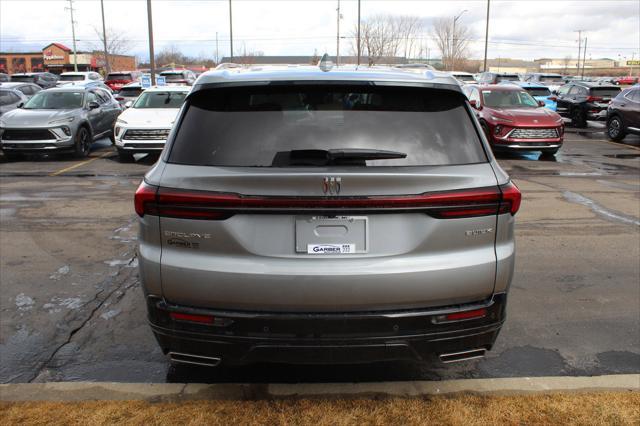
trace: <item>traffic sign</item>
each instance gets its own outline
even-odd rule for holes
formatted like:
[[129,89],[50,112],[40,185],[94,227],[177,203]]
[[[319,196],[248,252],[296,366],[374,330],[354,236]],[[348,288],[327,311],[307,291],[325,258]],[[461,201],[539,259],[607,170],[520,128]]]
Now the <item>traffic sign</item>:
[[640,60],[629,60],[625,63],[629,66],[633,66],[640,65]]

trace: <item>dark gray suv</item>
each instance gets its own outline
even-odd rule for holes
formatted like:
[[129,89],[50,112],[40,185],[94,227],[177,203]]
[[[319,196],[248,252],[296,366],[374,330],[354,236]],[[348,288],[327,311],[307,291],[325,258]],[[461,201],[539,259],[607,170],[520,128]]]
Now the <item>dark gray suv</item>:
[[38,92],[20,108],[8,112],[0,117],[0,147],[8,160],[19,159],[22,153],[39,153],[72,152],[79,158],[87,156],[94,140],[108,135],[114,142],[113,126],[122,109],[107,89],[77,86],[65,86],[67,87],[49,89]]
[[201,76],[184,103],[159,162],[147,173],[135,196],[135,209],[140,218],[139,265],[151,327],[161,347],[173,362],[202,365],[235,364],[263,361],[293,363],[356,363],[402,359],[421,360],[436,353],[444,363],[480,357],[492,347],[505,318],[506,295],[513,275],[515,253],[513,228],[522,195],[494,159],[467,100],[453,77],[428,70],[420,73],[399,70],[339,68],[327,72],[310,68],[215,71]]

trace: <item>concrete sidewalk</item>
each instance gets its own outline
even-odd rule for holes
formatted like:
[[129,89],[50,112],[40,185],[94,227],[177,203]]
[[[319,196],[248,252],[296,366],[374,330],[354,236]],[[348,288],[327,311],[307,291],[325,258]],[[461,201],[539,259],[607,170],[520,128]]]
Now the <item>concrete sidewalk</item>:
[[417,397],[425,395],[439,395],[459,393],[476,393],[488,395],[505,395],[552,392],[640,391],[640,374],[586,377],[537,377],[432,381],[385,382],[359,383],[245,384],[165,384],[94,382],[68,382],[5,384],[0,385],[0,401],[73,401],[96,400],[133,400],[156,401],[210,400],[244,400],[297,398],[348,399],[377,397],[388,398]]

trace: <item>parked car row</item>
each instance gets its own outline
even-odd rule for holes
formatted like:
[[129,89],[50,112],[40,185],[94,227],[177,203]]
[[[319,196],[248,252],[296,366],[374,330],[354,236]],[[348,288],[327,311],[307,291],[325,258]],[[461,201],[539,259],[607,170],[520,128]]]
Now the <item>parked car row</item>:
[[[43,90],[33,83],[0,83],[0,147],[8,160],[16,160],[26,153],[48,153],[71,152],[80,158],[89,154],[91,145],[97,139],[108,136],[116,147],[121,161],[132,161],[134,153],[148,153],[161,151],[178,112],[190,89],[186,86],[154,87],[144,90],[139,83],[131,83],[121,89],[122,94],[113,95],[111,89],[100,81],[85,81],[78,78],[77,83]],[[121,112],[130,106],[126,113]]]

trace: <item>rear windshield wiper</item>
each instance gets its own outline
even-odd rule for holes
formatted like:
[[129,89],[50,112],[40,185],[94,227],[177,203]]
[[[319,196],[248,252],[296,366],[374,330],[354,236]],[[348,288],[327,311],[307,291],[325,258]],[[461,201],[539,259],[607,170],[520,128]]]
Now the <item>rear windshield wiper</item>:
[[352,165],[365,166],[367,160],[399,159],[406,158],[407,154],[402,152],[394,151],[371,149],[359,149],[345,148],[343,149],[331,149],[327,150],[315,149],[304,149],[278,152],[275,156],[273,161],[272,166],[276,167],[297,166],[316,166],[339,165]]

